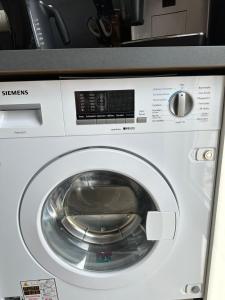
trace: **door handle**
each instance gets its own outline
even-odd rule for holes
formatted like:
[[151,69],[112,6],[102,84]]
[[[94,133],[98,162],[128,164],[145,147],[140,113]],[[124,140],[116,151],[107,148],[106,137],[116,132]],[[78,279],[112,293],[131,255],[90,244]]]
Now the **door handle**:
[[71,41],[69,33],[66,25],[61,15],[57,9],[51,5],[47,5],[41,1],[40,0],[40,5],[42,5],[42,6],[46,12],[49,18],[54,18],[55,20],[56,25],[59,32],[62,40],[65,45],[69,44]]
[[149,211],[147,215],[146,226],[146,230],[147,240],[157,241],[160,240],[170,240],[174,239],[176,228],[176,213],[174,212],[165,212],[153,211]]

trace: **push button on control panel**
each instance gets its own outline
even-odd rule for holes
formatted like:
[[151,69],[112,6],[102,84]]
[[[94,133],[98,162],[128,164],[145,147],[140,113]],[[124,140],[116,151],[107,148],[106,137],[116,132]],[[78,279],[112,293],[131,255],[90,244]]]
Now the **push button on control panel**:
[[126,118],[125,121],[125,123],[134,123],[135,121],[135,119],[133,118]]
[[81,120],[77,120],[77,124],[80,125],[91,125],[96,124],[96,119],[84,119],[86,120],[83,119]]
[[139,123],[146,123],[147,121],[147,117],[137,117],[136,122]]
[[115,120],[116,125],[117,124],[121,124],[125,123],[125,118],[119,118]]
[[104,119],[97,119],[96,122],[96,124],[106,124],[106,120]]

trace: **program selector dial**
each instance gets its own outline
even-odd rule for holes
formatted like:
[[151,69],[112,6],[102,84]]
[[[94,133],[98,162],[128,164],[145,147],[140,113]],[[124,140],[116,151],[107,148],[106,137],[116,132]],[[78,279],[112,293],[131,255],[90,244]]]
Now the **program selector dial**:
[[193,100],[191,96],[186,92],[179,91],[172,95],[169,101],[169,108],[171,112],[174,116],[180,117],[184,117],[189,114],[192,110],[193,106]]

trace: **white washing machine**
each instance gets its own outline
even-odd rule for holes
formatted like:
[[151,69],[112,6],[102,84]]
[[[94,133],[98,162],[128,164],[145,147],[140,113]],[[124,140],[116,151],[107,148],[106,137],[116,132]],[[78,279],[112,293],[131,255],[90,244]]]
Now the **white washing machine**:
[[202,76],[198,77],[177,77],[86,79],[23,82],[5,82],[0,84],[0,197],[1,201],[0,220],[0,299],[49,300],[91,299],[96,300],[152,299],[157,300],[171,300],[203,297],[204,283],[213,199],[224,90],[224,78],[220,76]]

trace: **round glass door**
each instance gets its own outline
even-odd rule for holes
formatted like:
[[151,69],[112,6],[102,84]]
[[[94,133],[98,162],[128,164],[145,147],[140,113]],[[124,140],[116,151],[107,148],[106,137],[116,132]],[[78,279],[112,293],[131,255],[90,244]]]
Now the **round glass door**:
[[41,215],[41,225],[43,234],[49,246],[55,254],[73,267],[81,270],[96,271],[112,271],[124,269],[136,263],[149,253],[153,247],[155,242],[147,240],[146,235],[146,222],[148,211],[157,211],[156,206],[149,194],[141,185],[132,179],[119,173],[108,171],[98,171],[100,170],[80,173],[65,180],[56,186],[49,194],[44,204]]

